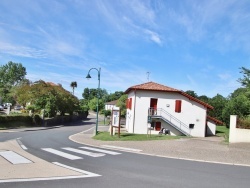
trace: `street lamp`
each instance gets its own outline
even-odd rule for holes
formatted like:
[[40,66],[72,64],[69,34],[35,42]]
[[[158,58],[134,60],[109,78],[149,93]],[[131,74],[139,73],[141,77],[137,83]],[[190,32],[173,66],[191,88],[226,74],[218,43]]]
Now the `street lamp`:
[[97,109],[96,124],[96,128],[95,135],[97,135],[98,127],[98,118],[99,104],[99,99],[100,95],[99,97],[100,83],[100,76],[101,68],[97,69],[98,68],[91,68],[88,72],[87,76],[85,77],[88,79],[90,79],[91,78],[90,73],[91,70],[93,69],[97,71],[98,73],[98,84],[97,99],[97,108],[95,109]]

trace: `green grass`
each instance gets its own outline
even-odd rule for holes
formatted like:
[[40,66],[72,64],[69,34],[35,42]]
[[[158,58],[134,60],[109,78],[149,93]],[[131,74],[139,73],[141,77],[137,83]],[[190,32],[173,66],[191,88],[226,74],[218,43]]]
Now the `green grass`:
[[229,140],[229,128],[228,128],[225,126],[216,126],[216,135],[219,136],[224,137],[225,138],[225,142],[227,142],[228,144]]
[[121,133],[120,137],[119,139],[118,134],[111,136],[109,132],[97,132],[99,133],[95,136],[93,138],[97,140],[108,141],[140,141],[157,140],[168,140],[184,138],[189,138],[185,136],[178,136],[160,135],[150,135],[152,136],[145,134],[137,134],[125,133]]

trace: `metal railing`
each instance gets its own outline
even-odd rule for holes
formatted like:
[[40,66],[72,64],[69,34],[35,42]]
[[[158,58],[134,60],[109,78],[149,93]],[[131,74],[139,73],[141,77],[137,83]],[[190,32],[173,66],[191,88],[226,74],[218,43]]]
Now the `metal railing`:
[[163,109],[161,108],[153,109],[155,108],[149,108],[148,113],[148,115],[152,117],[153,118],[160,118],[184,134],[188,136],[190,136],[190,130],[189,126],[184,123],[177,118],[172,115]]

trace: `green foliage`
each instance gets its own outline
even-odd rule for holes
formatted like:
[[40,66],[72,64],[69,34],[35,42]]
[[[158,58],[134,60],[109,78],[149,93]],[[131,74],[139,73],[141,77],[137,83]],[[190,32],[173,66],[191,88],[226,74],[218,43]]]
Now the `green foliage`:
[[121,112],[121,116],[124,117],[125,117],[126,113],[126,101],[128,97],[128,96],[129,95],[125,94],[121,96],[118,100],[116,105],[119,107],[120,107]]
[[42,120],[40,116],[37,114],[35,114],[33,118],[33,122],[37,125],[41,125],[42,124]]
[[200,95],[202,96],[198,96],[198,99],[206,103],[209,103],[210,98],[205,95]]
[[77,86],[77,82],[75,81],[73,82],[71,82],[70,87],[72,87],[73,91],[73,96],[74,94],[74,90]]
[[17,101],[21,104],[25,106],[27,102],[28,104],[29,102],[32,106],[33,105],[35,111],[40,111],[45,108],[45,115],[49,117],[54,117],[58,111],[62,116],[66,113],[73,114],[73,111],[79,109],[79,102],[77,98],[60,86],[44,82],[44,81],[40,80],[31,85],[26,85],[22,86],[17,89]]
[[227,142],[228,144],[229,140],[229,128],[225,126],[216,126],[216,135],[222,137],[224,137],[226,143]]
[[31,122],[32,124],[32,117],[31,117],[27,115],[26,116],[22,115],[9,115],[7,116],[0,116],[0,122],[2,123],[11,122],[15,122],[13,121],[18,122],[18,121],[21,122],[25,122],[30,124]]
[[186,90],[188,91],[184,92],[191,96],[197,98],[198,98],[198,96],[195,92],[191,90]]
[[102,114],[106,117],[109,116],[111,116],[111,110],[105,110],[103,109],[101,113]]
[[239,82],[243,85],[242,86],[249,88],[250,88],[250,69],[244,68],[246,67],[241,67],[240,69],[242,70],[239,72],[243,74],[243,78],[239,78],[238,81]]
[[[91,110],[95,112],[97,111],[97,98],[94,98],[89,101],[89,105],[88,105],[90,109]],[[100,112],[104,107],[104,103],[102,99],[99,99],[99,102],[98,103],[99,105],[98,108]]]
[[13,104],[14,106],[15,102],[15,98],[14,93],[15,89],[13,89],[13,88],[21,83],[25,78],[26,72],[26,68],[21,65],[23,64],[19,63],[15,63],[11,61],[4,65],[0,66],[0,95],[2,98],[2,102],[9,102]]
[[221,95],[217,94],[217,95],[209,100],[209,104],[214,107],[214,109],[208,112],[209,116],[214,117],[220,120],[223,120],[222,113],[222,112],[226,105],[228,101],[228,100]]
[[246,129],[250,129],[250,118],[248,117],[246,118],[241,118],[237,120],[237,128]]
[[15,63],[11,61],[4,65],[0,66],[0,86],[7,86],[9,87],[17,85],[20,81],[24,79],[26,74],[26,68],[21,65],[23,64],[19,63]]
[[233,98],[229,101],[228,102],[224,108],[222,112],[222,117],[224,122],[229,126],[230,119],[230,115],[237,115],[241,118],[243,118],[249,115],[250,111],[250,100],[243,94],[241,94],[234,98]]
[[88,111],[89,110],[88,101],[89,100],[84,99],[80,99],[79,104],[80,105],[80,109],[84,111]]

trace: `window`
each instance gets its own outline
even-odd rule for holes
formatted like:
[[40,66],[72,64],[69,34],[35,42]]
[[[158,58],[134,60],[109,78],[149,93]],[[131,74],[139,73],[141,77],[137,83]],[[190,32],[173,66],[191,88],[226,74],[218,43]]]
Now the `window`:
[[181,111],[181,105],[182,101],[180,100],[176,100],[175,103],[175,112],[180,113]]

